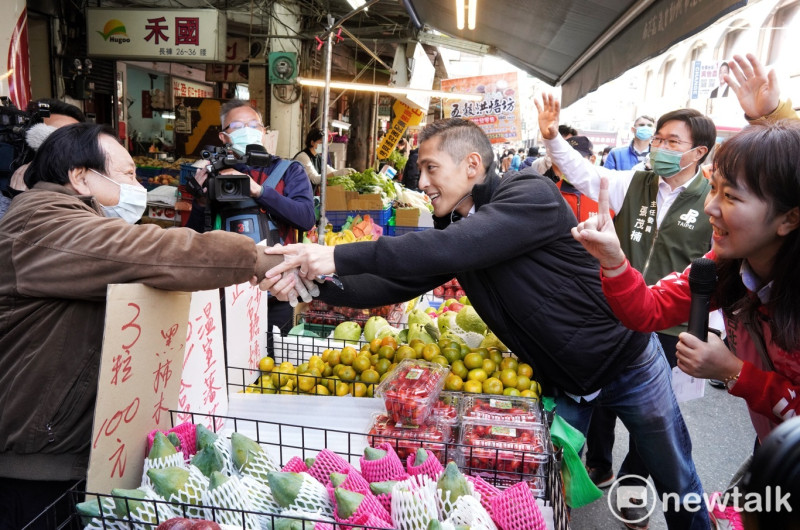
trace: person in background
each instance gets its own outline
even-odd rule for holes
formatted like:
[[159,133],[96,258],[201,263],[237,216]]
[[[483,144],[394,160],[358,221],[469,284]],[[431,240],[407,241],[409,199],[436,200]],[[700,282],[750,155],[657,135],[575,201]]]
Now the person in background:
[[[310,230],[316,223],[311,185],[303,166],[299,163],[291,163],[274,187],[266,185],[268,177],[278,166],[280,159],[276,157],[270,166],[262,167],[242,165],[223,170],[223,174],[249,176],[249,194],[260,215],[264,215],[277,229],[277,241],[270,241],[269,244],[297,242],[297,231]],[[249,145],[265,146],[266,140],[266,130],[259,112],[242,100],[231,100],[222,105],[220,120],[223,129],[218,138],[235,153],[244,154]],[[272,351],[274,326],[278,327],[282,335],[286,335],[293,325],[294,318],[292,305],[270,296],[267,301],[269,326],[267,333],[268,351]],[[199,231],[205,231],[205,199],[194,200],[191,214],[187,226]],[[204,168],[197,171],[195,179],[200,187],[204,187],[208,171]]]
[[411,190],[419,191],[418,182],[419,184],[420,171],[418,165],[418,157],[419,149],[415,147],[409,154],[407,162],[404,168],[402,182],[405,187]]
[[[532,167],[539,173],[543,175],[549,170],[551,169],[552,163],[550,156],[545,152],[544,156],[541,156],[534,161],[531,167]],[[566,140],[579,134],[577,130],[570,126],[565,124],[558,125],[558,131],[562,138]]]
[[629,145],[612,149],[605,160],[602,166],[608,169],[625,170],[631,169],[637,164],[643,161],[650,151],[650,141],[655,131],[655,120],[651,117],[647,115],[643,115],[636,118],[631,130],[634,135],[633,139]]
[[611,146],[606,146],[603,150],[601,154],[600,166],[604,166],[609,153],[610,153],[611,149],[612,149]]
[[504,154],[501,163],[501,174],[504,174],[509,171],[513,157],[513,150],[507,150]]
[[539,152],[539,147],[533,146],[528,148],[527,157],[523,160],[522,164],[523,168],[531,167],[534,161],[538,158]]
[[[268,274],[281,273],[294,266],[305,279],[337,272],[345,289],[320,286],[323,301],[339,305],[369,307],[411,299],[456,275],[476,311],[501,340],[524,361],[530,363],[548,395],[556,394],[557,411],[585,434],[594,405],[613,408],[633,434],[660,493],[675,492],[684,500],[689,493],[700,495],[703,491],[691,458],[691,442],[670,384],[670,368],[654,334],[632,334],[613,319],[600,299],[598,264],[575,244],[569,244],[569,230],[578,223],[553,182],[530,169],[506,174],[501,180],[494,172],[492,146],[483,131],[470,120],[448,119],[429,124],[420,135],[420,187],[431,198],[437,229],[356,244],[327,247],[316,245],[294,245],[268,248],[267,252],[285,254],[286,262]],[[709,523],[707,510],[702,503],[665,513],[670,529],[708,529]],[[270,287],[279,297],[289,296],[295,279],[285,278]],[[537,228],[520,232],[517,228],[527,224]],[[415,260],[403,259],[412,252]]]
[[573,136],[578,136],[579,134],[577,130],[570,126],[565,124],[558,125],[558,133],[566,140]]
[[[681,109],[664,114],[658,121],[651,156],[655,165],[654,171],[614,170],[597,166],[576,154],[568,145],[574,138],[564,141],[557,132],[560,104],[550,95],[544,94],[541,103],[535,101],[539,114],[539,127],[553,164],[569,176],[569,183],[591,199],[598,200],[601,176],[609,180],[611,209],[615,212],[614,225],[634,268],[643,272],[648,283],[652,284],[672,270],[682,270],[695,258],[700,257],[708,250],[711,239],[711,227],[703,210],[704,201],[711,188],[699,169],[716,140],[716,129],[712,120],[693,109]],[[590,479],[601,488],[613,484],[612,452],[615,438],[616,415],[613,410],[598,408],[592,415],[588,430],[586,464]],[[632,440],[628,454],[620,467],[619,476],[634,475],[647,477],[648,471],[638,451],[639,447]],[[685,326],[658,331],[658,338],[671,366],[676,365],[675,352],[679,333],[685,330]],[[647,528],[648,522],[646,518],[629,528]],[[625,519],[638,520],[647,513],[643,510],[641,515],[633,514]]]
[[15,198],[0,225],[0,430],[0,528],[21,529],[79,480],[86,478],[103,335],[107,286],[116,283],[138,283],[164,290],[191,291],[212,289],[259,279],[273,264],[249,237],[218,231],[202,234],[186,228],[165,229],[153,224],[136,224],[146,207],[146,191],[136,179],[133,160],[108,126],[84,123],[59,128],[45,140],[25,173],[25,184],[31,189]]
[[524,151],[524,148],[519,148],[515,154],[514,152],[510,165],[510,169],[514,171],[518,171],[521,169]]
[[327,177],[348,175],[356,171],[351,168],[344,168],[340,170],[336,170],[327,163],[323,163],[321,149],[323,138],[323,132],[318,128],[313,128],[307,134],[305,140],[305,148],[294,156],[294,160],[298,161],[303,167],[314,190],[314,195],[319,195],[319,190],[321,183],[321,176],[325,166],[325,173]]

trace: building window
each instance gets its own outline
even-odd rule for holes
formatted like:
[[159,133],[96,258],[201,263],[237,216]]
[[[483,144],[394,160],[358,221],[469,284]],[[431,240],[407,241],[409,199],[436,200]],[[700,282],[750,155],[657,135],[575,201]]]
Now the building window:
[[746,48],[745,28],[740,28],[736,29],[733,29],[726,34],[724,40],[722,49],[723,53],[721,59],[724,60],[730,60],[735,54],[744,55],[750,50]]
[[772,25],[773,29],[771,33],[770,39],[768,59],[768,64],[776,64],[783,58],[788,56],[795,52],[800,44],[800,32],[797,31],[800,20],[800,2],[796,2],[785,6],[777,10],[773,18]]
[[669,59],[664,65],[662,72],[662,76],[661,97],[667,96],[670,92],[674,79],[672,79],[672,76],[675,63],[675,59]]

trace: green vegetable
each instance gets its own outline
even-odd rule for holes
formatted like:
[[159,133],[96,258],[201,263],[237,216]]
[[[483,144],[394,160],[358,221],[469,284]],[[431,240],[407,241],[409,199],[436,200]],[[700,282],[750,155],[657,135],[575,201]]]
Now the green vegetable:
[[393,487],[398,481],[390,480],[388,481],[374,482],[369,485],[371,491],[374,495],[387,494],[391,494]]
[[208,487],[209,491],[213,490],[223,485],[231,479],[226,475],[217,471],[213,471],[211,475]]
[[334,493],[336,504],[337,513],[340,518],[345,520],[351,517],[358,509],[365,496],[359,493],[346,490],[342,488],[335,488]]
[[329,186],[338,185],[343,187],[347,191],[356,191],[356,186],[353,180],[348,176],[332,176],[327,178],[327,185]]
[[207,428],[201,424],[196,425],[196,445],[198,452],[208,446],[213,446],[216,442],[218,435]]
[[364,456],[367,461],[374,461],[379,460],[387,455],[387,451],[380,449],[373,448],[367,445],[364,452]]
[[218,449],[215,446],[211,445],[203,448],[191,459],[191,464],[195,465],[206,477],[210,477],[213,472],[220,471],[224,468],[224,458]]
[[428,451],[424,448],[421,447],[416,450],[414,465],[417,466],[422,465],[426,461],[428,457]]
[[262,447],[256,442],[237,432],[233,432],[231,438],[232,460],[237,470],[244,470],[249,461],[253,458],[251,454],[255,455],[264,451]]
[[169,456],[177,453],[177,452],[174,446],[169,440],[161,431],[157,431],[154,438],[152,447],[148,456],[149,459],[153,460]]
[[277,503],[285,508],[289,507],[295,500],[301,488],[303,481],[303,476],[297,473],[285,472],[270,472],[268,475],[269,486],[273,494],[274,499]]
[[345,474],[333,472],[334,473],[330,473],[330,479],[333,486],[336,487],[340,486],[347,480],[347,475]]
[[110,493],[114,498],[116,514],[120,517],[127,517],[132,513],[134,513],[143,506],[142,500],[146,498],[145,492],[139,489],[125,489],[113,488]]
[[[462,496],[471,494],[468,482],[455,463],[451,461],[448,464],[443,474],[439,479],[437,483],[437,488],[443,491],[450,491],[450,502],[455,503],[458,498]],[[447,498],[443,495],[443,499]]]

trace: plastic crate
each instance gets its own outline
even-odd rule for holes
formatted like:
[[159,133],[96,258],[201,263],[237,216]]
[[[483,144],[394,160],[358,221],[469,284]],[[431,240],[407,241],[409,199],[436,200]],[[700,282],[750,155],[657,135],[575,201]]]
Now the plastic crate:
[[326,216],[334,231],[340,231],[347,220],[348,216],[354,217],[358,215],[362,216],[369,215],[375,224],[379,225],[385,229],[388,225],[388,222],[392,215],[392,206],[382,210],[336,210],[326,211]]
[[394,235],[399,236],[407,233],[423,231],[433,227],[422,227],[400,226],[394,226]]
[[184,163],[180,165],[180,170],[179,179],[181,185],[186,185],[188,179],[195,175],[197,168],[191,164]]
[[[172,426],[176,425],[181,417],[189,417],[191,422],[223,426],[218,431],[221,436],[228,436],[233,432],[239,432],[256,441],[275,459],[279,466],[283,466],[292,458],[314,457],[324,449],[329,449],[351,464],[358,466],[364,448],[369,441],[368,433],[355,433],[339,430],[299,426],[226,416],[198,414],[171,410],[170,415]],[[74,508],[74,504],[86,500],[115,499],[115,496],[84,492],[83,485],[79,483],[30,523],[39,527],[80,530],[83,526]],[[555,530],[570,530],[559,470],[561,452],[553,452],[550,444],[547,453],[542,455],[548,464],[539,466],[542,471],[545,488],[544,497],[553,505],[554,525]],[[415,441],[386,434],[381,435],[381,440],[406,449],[411,452],[427,443],[423,440]],[[106,528],[124,528],[156,527],[144,525],[134,520],[122,518],[114,521],[109,517],[100,524]],[[442,457],[443,461],[458,460],[458,454],[463,452],[460,445],[443,441]],[[247,514],[253,513],[270,518],[273,525],[280,515],[263,512],[232,511],[244,522]],[[209,518],[218,520],[223,512],[233,512],[224,508],[215,508]],[[180,503],[183,513],[192,508],[202,508]],[[349,529],[375,528],[349,524]],[[62,509],[72,507],[71,514],[55,510]],[[493,479],[491,473],[482,477],[491,483]],[[155,505],[166,501],[146,501],[141,501]],[[502,488],[507,484],[496,484]],[[304,521],[315,521],[310,518]]]

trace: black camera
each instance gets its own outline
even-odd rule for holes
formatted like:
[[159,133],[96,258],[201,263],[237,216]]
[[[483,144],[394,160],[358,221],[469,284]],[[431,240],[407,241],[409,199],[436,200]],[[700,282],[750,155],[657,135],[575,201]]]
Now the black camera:
[[210,201],[223,202],[232,202],[245,200],[250,198],[250,177],[246,175],[223,175],[219,173],[224,169],[244,164],[255,166],[266,167],[272,164],[275,158],[264,150],[264,148],[256,144],[247,145],[247,152],[240,157],[222,147],[217,147],[212,150],[202,151],[203,158],[211,162],[208,167],[208,178],[205,187],[205,194]]
[[[25,133],[30,126],[42,120],[42,118],[50,116],[50,106],[45,103],[39,103],[37,108],[32,113],[17,109],[8,97],[1,97],[0,102],[0,180],[10,177],[15,169],[32,158],[33,150],[26,144]],[[0,185],[5,185],[1,181]]]

